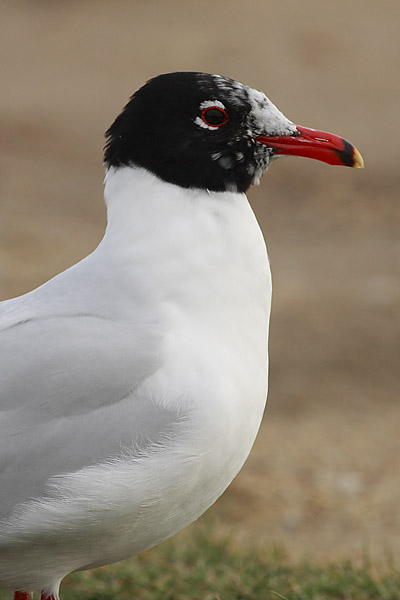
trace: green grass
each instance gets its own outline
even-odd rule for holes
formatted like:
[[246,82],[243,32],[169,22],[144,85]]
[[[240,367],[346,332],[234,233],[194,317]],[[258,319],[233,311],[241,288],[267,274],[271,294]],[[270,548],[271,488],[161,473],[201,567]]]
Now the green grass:
[[[95,570],[73,574],[64,581],[61,590],[62,600],[275,600],[282,598],[293,600],[400,600],[400,572],[391,567],[383,568],[380,574],[372,574],[372,568],[366,560],[364,567],[356,567],[349,562],[321,564],[309,560],[291,565],[282,551],[276,550],[263,551],[259,549],[253,552],[239,548],[234,544],[213,534],[214,528],[200,524],[156,548],[121,563]],[[13,596],[0,593],[0,600],[4,600]]]

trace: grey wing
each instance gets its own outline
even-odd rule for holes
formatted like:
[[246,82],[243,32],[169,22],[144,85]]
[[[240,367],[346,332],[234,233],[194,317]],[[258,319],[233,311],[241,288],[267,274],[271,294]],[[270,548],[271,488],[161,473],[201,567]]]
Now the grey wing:
[[47,481],[52,476],[73,471],[106,459],[126,449],[139,449],[156,440],[177,417],[153,402],[140,396],[136,391],[140,384],[158,368],[159,335],[140,325],[129,325],[92,315],[59,315],[22,318],[19,310],[12,318],[7,317],[0,320],[0,515],[6,515],[15,504],[40,495]]

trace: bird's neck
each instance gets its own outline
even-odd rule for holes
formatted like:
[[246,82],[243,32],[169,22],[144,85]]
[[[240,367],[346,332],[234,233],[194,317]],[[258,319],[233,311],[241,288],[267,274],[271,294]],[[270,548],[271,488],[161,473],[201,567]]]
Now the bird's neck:
[[108,224],[104,241],[123,246],[140,243],[145,243],[147,239],[169,239],[174,246],[180,242],[183,250],[184,244],[196,242],[188,237],[195,233],[209,235],[211,240],[213,233],[218,236],[217,224],[223,228],[226,220],[230,220],[237,212],[250,211],[246,195],[232,192],[211,192],[203,189],[185,188],[165,182],[145,169],[135,166],[125,167],[108,168],[105,180],[105,199],[107,207]]
[[209,192],[197,189],[186,189],[164,182],[144,169],[133,167],[109,169],[106,178],[105,198],[108,210],[108,226],[101,246],[104,250],[103,259],[137,290],[139,280],[147,298],[162,294],[166,297],[181,297],[192,307],[201,302],[206,306],[213,297],[213,303],[222,307],[243,296],[243,304],[253,302],[258,298],[264,303],[268,267],[264,240],[252,210],[244,194],[229,192]]

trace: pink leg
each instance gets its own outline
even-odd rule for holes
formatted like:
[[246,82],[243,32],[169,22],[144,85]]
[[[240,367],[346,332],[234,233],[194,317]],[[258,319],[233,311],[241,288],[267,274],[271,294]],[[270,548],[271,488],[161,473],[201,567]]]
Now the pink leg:
[[41,600],[58,600],[58,596],[57,598],[51,594],[52,595],[47,595],[47,594],[43,592],[41,595]]
[[31,594],[30,592],[20,591],[16,591],[14,594],[14,600],[31,600]]

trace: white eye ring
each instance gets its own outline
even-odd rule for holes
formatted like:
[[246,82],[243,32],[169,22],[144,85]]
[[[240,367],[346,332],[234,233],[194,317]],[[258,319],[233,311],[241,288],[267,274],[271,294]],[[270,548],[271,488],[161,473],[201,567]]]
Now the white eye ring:
[[[225,110],[219,107],[215,106],[204,108],[201,114],[201,118],[204,123],[209,126],[213,128],[218,128],[226,124],[229,120],[229,116]],[[219,119],[223,118],[220,122],[214,123],[212,121],[212,114],[207,119],[207,115],[212,111],[214,118],[216,115]]]
[[[220,126],[224,125],[229,121],[229,117],[223,104],[223,103],[218,100],[208,100],[201,103],[199,107],[201,112],[201,116],[195,118],[194,122],[201,127],[205,129],[212,130],[217,130]],[[222,113],[225,117],[225,120],[219,124],[213,125],[207,122],[205,118],[206,113],[208,109],[216,109]]]

